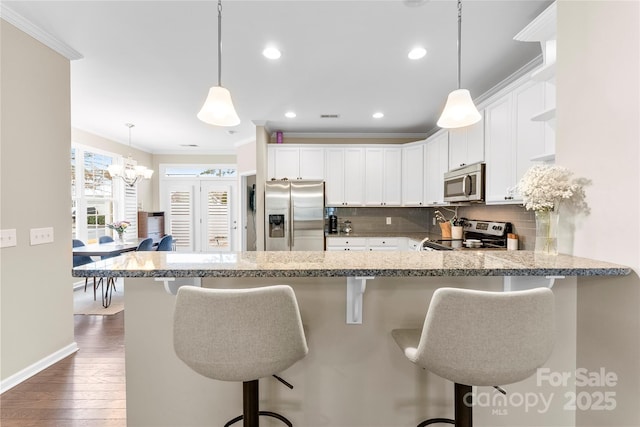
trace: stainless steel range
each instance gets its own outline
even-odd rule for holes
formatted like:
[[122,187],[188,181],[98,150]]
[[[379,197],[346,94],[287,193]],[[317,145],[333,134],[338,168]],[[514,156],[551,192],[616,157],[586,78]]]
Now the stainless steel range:
[[507,249],[507,235],[512,232],[512,224],[508,222],[504,222],[477,220],[466,220],[464,223],[464,232],[463,239],[442,239],[434,240],[426,239],[422,241],[421,250],[429,251],[438,250],[473,249]]

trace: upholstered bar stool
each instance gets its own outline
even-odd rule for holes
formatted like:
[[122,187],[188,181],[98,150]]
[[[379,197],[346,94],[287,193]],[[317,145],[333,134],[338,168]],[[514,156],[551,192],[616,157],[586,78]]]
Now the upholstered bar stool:
[[176,355],[188,366],[196,372],[206,377],[223,381],[243,382],[243,415],[228,422],[227,426],[243,418],[245,427],[259,427],[259,415],[271,416],[291,426],[291,422],[281,415],[273,412],[259,411],[258,380],[263,377],[276,375],[307,355],[308,349],[297,302],[293,288],[283,285],[265,287],[246,289],[214,289],[185,286],[179,289],[176,298],[173,339]]
[[392,336],[407,358],[413,363],[455,383],[455,419],[436,418],[423,421],[417,427],[438,423],[453,424],[457,427],[472,427],[472,406],[464,403],[471,401],[466,397],[472,390],[472,386],[493,386],[504,393],[499,386],[518,382],[531,376],[546,362],[552,351],[554,339],[554,297],[551,289],[543,288],[514,292],[493,292],[448,288],[439,288],[433,295],[422,329],[398,329],[392,331]]

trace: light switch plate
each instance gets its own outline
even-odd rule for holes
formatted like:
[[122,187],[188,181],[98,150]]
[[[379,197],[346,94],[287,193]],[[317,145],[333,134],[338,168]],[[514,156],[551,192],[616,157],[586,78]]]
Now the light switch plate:
[[53,243],[54,239],[54,232],[53,227],[47,227],[45,228],[30,229],[30,243],[33,247],[33,245],[38,245],[42,244]]
[[17,246],[17,242],[16,229],[4,229],[0,231],[0,248],[11,247]]

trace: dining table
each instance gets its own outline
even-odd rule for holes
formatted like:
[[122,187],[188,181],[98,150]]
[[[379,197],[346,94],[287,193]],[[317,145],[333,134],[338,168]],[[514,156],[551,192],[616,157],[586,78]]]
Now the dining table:
[[[104,243],[95,243],[73,248],[73,256],[80,256],[113,257],[127,252],[136,251],[139,243],[142,239],[136,239],[138,240],[120,241],[116,241]],[[108,308],[111,303],[113,289],[115,288],[115,277],[106,277],[106,289],[103,285],[101,293],[103,307]]]

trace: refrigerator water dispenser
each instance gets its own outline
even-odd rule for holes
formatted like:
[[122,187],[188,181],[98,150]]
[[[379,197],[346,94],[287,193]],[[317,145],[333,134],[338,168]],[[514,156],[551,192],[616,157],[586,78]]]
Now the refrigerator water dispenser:
[[268,216],[269,228],[268,234],[270,238],[284,238],[285,236],[284,219],[284,215],[274,215],[272,214]]

